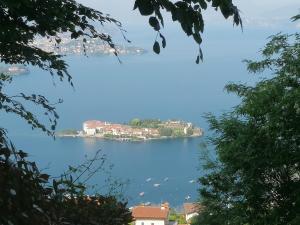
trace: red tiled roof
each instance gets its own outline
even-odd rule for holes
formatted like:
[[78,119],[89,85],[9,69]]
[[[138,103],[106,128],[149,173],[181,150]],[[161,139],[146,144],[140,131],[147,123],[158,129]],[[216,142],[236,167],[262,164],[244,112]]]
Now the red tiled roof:
[[105,122],[94,120],[88,120],[90,121],[86,121],[85,120],[84,125],[91,129],[94,128],[100,127],[105,125]]
[[195,203],[184,203],[184,210],[185,214],[190,214],[194,213],[199,212],[200,209],[202,208],[199,204]]
[[168,218],[169,209],[165,207],[165,208],[160,207],[146,206],[135,206],[132,211],[132,215],[134,218],[135,219],[160,219],[164,220]]

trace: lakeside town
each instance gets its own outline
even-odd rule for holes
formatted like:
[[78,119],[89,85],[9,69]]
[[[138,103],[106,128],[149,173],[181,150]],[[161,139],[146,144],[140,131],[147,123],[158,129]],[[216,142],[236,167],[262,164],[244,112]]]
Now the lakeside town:
[[175,138],[194,137],[198,137],[203,135],[203,130],[200,128],[193,125],[192,123],[179,120],[171,120],[163,121],[156,119],[150,119],[142,120],[137,118],[132,120],[126,124],[111,123],[111,122],[95,120],[89,120],[84,122],[82,127],[84,127],[79,131],[70,129],[61,131],[56,134],[59,137],[91,137],[124,141],[141,141],[157,139]]
[[29,74],[30,71],[29,70],[26,66],[22,65],[11,65],[9,66],[0,66],[0,74],[5,74],[10,76],[21,75]]
[[55,39],[40,38],[35,40],[33,43],[34,46],[39,48],[47,52],[52,52],[56,54],[63,55],[91,55],[95,56],[100,55],[113,55],[116,53],[119,55],[129,55],[131,54],[135,55],[139,55],[147,52],[143,49],[138,47],[131,46],[127,46],[115,45],[115,49],[106,44],[98,38],[81,39],[83,38],[76,39],[72,39],[68,36],[60,36],[59,39],[59,44],[57,44]]
[[[58,46],[55,42],[55,40],[50,40],[46,38],[39,38],[34,41],[32,45],[43,50],[47,52],[53,52],[54,54],[65,55],[89,55],[93,56],[108,55],[115,55],[116,52],[119,55],[140,55],[146,52],[144,49],[138,47],[130,46],[124,46],[116,45],[114,50],[109,45],[105,44],[100,40],[95,38],[91,38],[84,41],[80,39],[75,40],[63,35],[60,39],[60,43]],[[0,74],[5,74],[10,76],[21,75],[29,74],[30,72],[27,66],[21,65],[4,65],[0,67]]]

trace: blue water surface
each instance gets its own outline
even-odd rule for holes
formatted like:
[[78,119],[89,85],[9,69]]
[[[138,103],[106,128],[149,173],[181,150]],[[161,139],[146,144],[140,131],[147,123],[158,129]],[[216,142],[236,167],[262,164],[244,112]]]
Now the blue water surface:
[[[74,84],[74,89],[66,82],[60,82],[57,78],[53,78],[46,72],[30,67],[31,73],[27,75],[15,77],[13,83],[5,90],[9,93],[23,92],[28,93],[39,93],[47,96],[53,103],[62,97],[65,103],[57,105],[57,110],[60,116],[58,130],[69,128],[81,129],[83,121],[91,119],[103,120],[122,123],[134,118],[158,118],[163,120],[176,118],[192,122],[205,130],[205,136],[209,134],[208,125],[203,116],[207,111],[219,115],[225,111],[231,110],[240,101],[237,97],[224,91],[224,85],[230,82],[238,82],[254,84],[260,77],[247,74],[245,65],[241,61],[246,58],[255,58],[258,54],[258,49],[263,46],[266,37],[275,32],[271,30],[247,30],[243,32],[239,29],[214,27],[206,31],[203,46],[204,62],[198,66],[194,63],[198,48],[193,41],[174,29],[170,29],[166,34],[168,47],[160,55],[156,55],[150,50],[155,36],[152,31],[141,32],[131,29],[129,34],[133,40],[133,44],[148,50],[147,54],[137,55],[121,56],[122,65],[112,56],[94,57],[74,56],[66,58]],[[189,202],[198,200],[198,192],[199,184],[191,182],[203,174],[200,165],[199,158],[201,153],[199,145],[205,138],[196,138],[152,141],[139,143],[108,141],[104,140],[71,138],[58,138],[54,140],[38,131],[31,131],[30,127],[23,121],[13,116],[1,113],[1,126],[8,128],[8,135],[18,147],[30,153],[30,159],[37,161],[38,165],[53,176],[57,175],[66,170],[68,165],[77,165],[83,162],[86,155],[91,158],[99,148],[107,156],[107,163],[114,165],[111,174],[116,179],[129,180],[129,184],[125,186],[124,194],[129,201],[129,205],[145,202],[159,203],[163,201],[168,201],[174,206],[178,206],[185,202],[185,197],[190,196]],[[104,174],[97,174],[89,181],[102,187]],[[41,113],[39,109],[29,106],[37,115]],[[145,193],[143,197],[139,196],[140,191]],[[154,188],[155,182],[161,185]],[[151,181],[145,182],[150,177]]]

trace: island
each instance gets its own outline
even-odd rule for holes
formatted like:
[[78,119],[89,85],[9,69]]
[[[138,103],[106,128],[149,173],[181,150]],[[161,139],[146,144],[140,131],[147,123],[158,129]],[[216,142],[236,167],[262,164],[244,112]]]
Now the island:
[[56,136],[61,137],[83,137],[81,138],[89,137],[107,139],[122,141],[141,141],[158,139],[177,138],[198,137],[203,135],[203,130],[200,128],[195,126],[191,123],[180,120],[170,120],[162,121],[158,119],[144,119],[144,120],[135,118],[128,123],[121,124],[104,121],[94,120],[89,120],[84,122],[82,130],[77,131],[73,129],[64,130],[56,133]]
[[18,75],[22,75],[27,74],[29,73],[29,69],[26,67],[22,65],[9,65],[11,66],[1,67],[0,68],[0,74],[3,74],[1,73],[12,76]]
[[94,38],[85,39],[81,38],[77,39],[72,39],[67,36],[60,36],[60,42],[58,45],[54,39],[39,38],[34,41],[32,45],[41,49],[47,52],[51,52],[55,54],[64,55],[90,55],[94,56],[109,55],[113,55],[116,53],[119,55],[139,55],[147,52],[143,49],[138,47],[130,46],[115,45],[115,49],[110,47],[109,45],[104,43],[100,39]]

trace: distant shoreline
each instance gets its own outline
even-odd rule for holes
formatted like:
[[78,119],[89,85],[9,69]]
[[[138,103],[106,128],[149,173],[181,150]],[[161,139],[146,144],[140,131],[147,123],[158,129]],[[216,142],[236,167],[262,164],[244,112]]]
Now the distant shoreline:
[[70,38],[67,36],[61,36],[60,39],[61,43],[57,46],[53,44],[54,40],[50,41],[45,38],[40,38],[35,40],[34,45],[35,46],[47,52],[53,52],[59,55],[90,55],[94,56],[111,55],[141,55],[147,52],[145,49],[138,47],[133,46],[129,46],[115,45],[115,48],[112,48],[111,46],[104,44],[97,38],[91,38],[84,41],[80,39],[75,40]]
[[189,138],[193,138],[202,137],[203,135],[204,134],[198,135],[187,136],[179,137],[170,137],[164,136],[157,138],[138,139],[137,140],[128,138],[112,138],[96,136],[80,135],[61,135],[57,134],[56,137],[61,138],[81,138],[90,139],[88,138],[94,139],[109,140],[121,142],[140,142],[147,141],[164,140],[181,139]]

